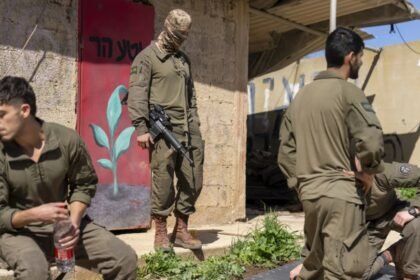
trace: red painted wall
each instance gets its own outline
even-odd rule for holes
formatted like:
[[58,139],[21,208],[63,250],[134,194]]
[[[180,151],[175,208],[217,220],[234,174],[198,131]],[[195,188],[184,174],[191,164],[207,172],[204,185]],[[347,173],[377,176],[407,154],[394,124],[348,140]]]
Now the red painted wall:
[[[101,159],[111,159],[108,149],[97,144],[93,135],[92,124],[102,128],[111,143],[111,137],[107,119],[107,111],[108,101],[115,88],[120,85],[128,86],[130,67],[131,63],[138,52],[149,44],[153,37],[154,29],[154,10],[152,6],[138,4],[128,0],[79,0],[80,9],[79,40],[80,47],[79,58],[79,91],[77,121],[77,128],[85,142],[92,158],[94,165],[99,177],[98,192],[102,186],[113,184],[114,177],[112,171],[101,166],[97,161]],[[140,150],[135,141],[136,131],[131,136],[130,146],[127,151],[121,155],[116,164],[118,185],[147,188],[150,192],[151,181],[151,174],[149,166],[149,157],[148,152]],[[131,126],[126,106],[122,106],[121,118],[115,132],[114,141],[123,129]],[[143,211],[147,211],[149,202],[134,200],[133,205],[143,205]],[[127,227],[135,227],[139,224],[148,223],[147,219],[139,219],[134,226],[128,222]],[[122,203],[130,203],[129,199]],[[110,228],[115,228],[111,224]]]

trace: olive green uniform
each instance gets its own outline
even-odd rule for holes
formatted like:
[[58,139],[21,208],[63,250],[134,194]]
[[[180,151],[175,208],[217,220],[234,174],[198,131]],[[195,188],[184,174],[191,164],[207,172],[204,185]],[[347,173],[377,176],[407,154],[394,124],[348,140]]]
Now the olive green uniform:
[[310,251],[304,261],[300,279],[346,279],[361,278],[367,262],[363,255],[363,249],[367,244],[363,190],[356,185],[355,178],[344,176],[343,170],[354,170],[354,159],[351,155],[351,146],[354,145],[355,152],[361,163],[363,171],[372,174],[383,171],[383,142],[381,126],[372,108],[361,90],[354,85],[344,80],[331,71],[323,71],[316,77],[314,82],[304,87],[297,95],[284,116],[280,131],[280,144],[278,158],[280,168],[289,179],[289,184],[295,185],[305,213],[304,232],[307,238],[306,245]]
[[[53,257],[53,252],[52,224],[34,223],[28,225],[21,229],[15,229],[12,225],[12,216],[18,211],[29,209],[47,203],[67,201],[69,204],[77,200],[89,206],[96,189],[97,177],[91,163],[90,158],[80,137],[72,130],[53,123],[42,122],[42,126],[45,136],[45,143],[38,162],[34,162],[15,142],[0,142],[0,255],[15,272],[16,279],[48,279],[49,275],[48,263]],[[80,240],[75,250],[76,264],[92,269],[104,275],[104,279],[135,279],[137,258],[132,249],[105,229],[93,223],[88,217],[83,217],[80,227]]]
[[[149,121],[149,111],[155,105],[160,105],[170,118],[173,134],[181,143],[185,143],[190,148],[190,156],[194,162],[193,166],[179,154],[173,151],[164,139],[159,139],[153,146],[151,152],[151,167],[153,175],[152,184],[152,215],[167,216],[175,209],[182,214],[189,215],[195,212],[195,203],[202,189],[204,151],[203,142],[199,128],[199,121],[196,103],[196,95],[191,74],[191,68],[189,59],[185,54],[179,51],[173,54],[168,54],[159,50],[153,41],[149,46],[137,55],[131,67],[128,101],[128,108],[130,117],[138,135],[142,135],[148,132],[150,126]],[[173,184],[175,173],[178,180],[176,195]]]
[[397,187],[420,187],[420,168],[413,165],[401,163],[394,163],[390,164],[385,164],[385,171],[375,176],[371,192],[367,199],[368,205],[366,216],[368,223],[368,229],[370,249],[370,254],[369,267],[366,273],[366,279],[368,279],[376,274],[384,266],[384,259],[378,256],[379,252],[383,245],[388,234],[392,229],[401,233],[402,239],[396,247],[396,261],[402,264],[403,272],[409,275],[415,275],[420,274],[420,218],[415,218],[403,227],[398,226],[393,223],[393,219],[397,212],[404,210],[406,207],[413,206],[420,208],[420,190],[417,188],[417,196],[410,201],[406,201],[398,199],[395,189]]

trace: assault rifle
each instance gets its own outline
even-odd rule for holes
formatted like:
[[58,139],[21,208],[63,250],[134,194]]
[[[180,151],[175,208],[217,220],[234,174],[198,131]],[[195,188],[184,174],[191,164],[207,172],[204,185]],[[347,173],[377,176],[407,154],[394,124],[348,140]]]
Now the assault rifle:
[[170,130],[172,126],[169,120],[169,117],[159,105],[154,105],[154,109],[150,111],[149,115],[151,127],[150,126],[149,132],[153,139],[154,140],[161,135],[170,145],[176,152],[180,152],[190,163],[192,166],[193,162],[192,159],[189,157],[187,149],[174,137]]

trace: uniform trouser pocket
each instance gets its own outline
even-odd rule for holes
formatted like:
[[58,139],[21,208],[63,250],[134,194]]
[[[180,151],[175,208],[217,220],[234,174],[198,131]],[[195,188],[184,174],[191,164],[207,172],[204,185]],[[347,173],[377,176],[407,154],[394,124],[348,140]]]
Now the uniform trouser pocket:
[[343,241],[330,238],[324,239],[325,245],[324,266],[326,270],[331,277],[326,277],[326,279],[352,279],[356,278],[361,279],[368,265],[367,255],[368,241],[366,229],[365,228],[351,234],[348,238]]
[[369,244],[367,232],[367,228],[364,227],[350,235],[347,239],[342,242],[341,255],[341,265],[344,273],[347,275],[359,278],[361,278],[366,270],[368,265],[367,258]]

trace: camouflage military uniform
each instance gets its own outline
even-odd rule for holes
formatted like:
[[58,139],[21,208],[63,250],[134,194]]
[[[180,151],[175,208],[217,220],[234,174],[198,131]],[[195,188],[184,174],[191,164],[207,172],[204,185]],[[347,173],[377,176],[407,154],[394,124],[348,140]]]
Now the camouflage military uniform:
[[[169,116],[173,128],[172,132],[177,139],[189,146],[194,163],[193,167],[181,155],[172,151],[167,142],[163,139],[158,140],[153,146],[151,153],[151,167],[153,175],[152,198],[152,215],[168,216],[174,208],[181,214],[189,215],[195,212],[195,203],[201,191],[202,186],[204,151],[203,142],[199,128],[199,120],[197,111],[195,91],[191,75],[190,64],[187,56],[180,51],[170,54],[162,52],[153,41],[149,46],[142,51],[135,59],[131,68],[128,103],[130,118],[139,135],[147,133],[149,128],[149,110],[156,104],[161,106]],[[177,188],[178,192],[176,196],[173,184],[174,172],[178,178]]]

